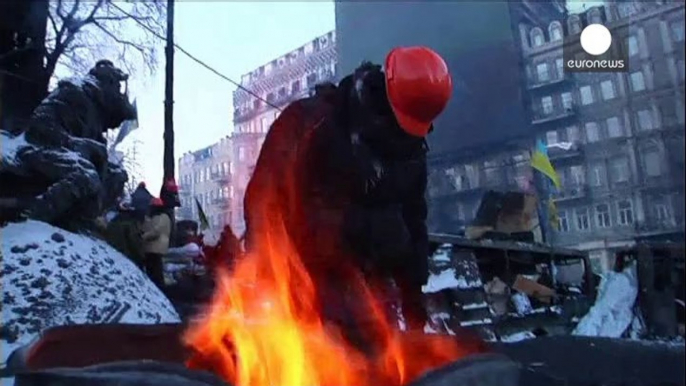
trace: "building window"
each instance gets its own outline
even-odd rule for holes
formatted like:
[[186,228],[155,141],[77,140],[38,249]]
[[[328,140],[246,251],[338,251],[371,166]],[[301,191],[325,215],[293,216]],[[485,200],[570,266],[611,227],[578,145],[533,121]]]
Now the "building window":
[[581,139],[579,129],[577,126],[570,126],[566,128],[567,138],[568,141],[573,143],[577,143],[581,141]]
[[546,140],[548,145],[551,145],[559,143],[558,138],[558,132],[553,130],[554,131],[548,131],[546,134]]
[[314,86],[317,81],[317,75],[316,73],[312,73],[308,75],[306,79],[307,85],[309,87],[310,87]]
[[275,101],[275,97],[274,93],[268,93],[267,96],[267,102],[272,103]]
[[295,80],[297,81],[292,82],[291,87],[292,93],[295,94],[299,93],[301,90],[301,85],[299,80]]
[[618,214],[617,212],[617,219],[619,224],[624,226],[633,224],[633,211],[632,204],[630,200],[622,200],[617,203]]
[[588,142],[596,142],[600,140],[600,131],[597,123],[595,122],[587,122],[585,125],[586,136]]
[[532,45],[534,47],[538,47],[542,46],[545,42],[543,33],[541,29],[539,28],[533,28],[530,33]]
[[604,100],[610,100],[615,98],[616,96],[614,85],[614,83],[610,80],[606,80],[602,82],[601,83],[601,90],[602,96]]
[[551,96],[546,96],[541,99],[541,101],[542,111],[544,115],[550,115],[553,113],[554,109],[553,100]]
[[568,20],[568,24],[570,33],[573,34],[577,34],[581,32],[581,21],[578,15],[574,14],[575,15],[570,16]]
[[580,87],[581,104],[584,105],[588,105],[593,103],[594,101],[592,89],[592,87],[587,85],[588,86],[584,86]]
[[588,209],[584,208],[582,209],[577,209],[575,210],[576,222],[576,227],[578,231],[586,231],[590,229],[590,225]]
[[607,228],[611,226],[611,222],[610,211],[609,205],[605,204],[600,204],[595,206],[596,221],[596,225],[600,228]]
[[561,25],[558,21],[555,21],[550,24],[549,29],[549,33],[551,41],[558,41],[562,40],[563,36],[562,26]]
[[287,94],[286,88],[285,87],[281,87],[278,91],[278,94],[279,98],[284,98]]
[[555,62],[555,66],[558,79],[560,79],[564,78],[564,62],[562,58],[558,58]]
[[638,110],[637,116],[638,114],[638,122],[640,130],[651,130],[656,128],[656,126],[653,118],[653,114],[652,110],[648,109]]
[[585,171],[583,166],[579,165],[575,165],[570,167],[570,173],[572,181],[573,182],[575,186],[581,186],[586,183],[585,182]]
[[646,88],[644,76],[642,71],[637,71],[630,74],[630,82],[631,88],[633,92],[640,92],[645,90]]
[[595,164],[590,167],[590,181],[592,186],[601,186],[605,184],[605,168],[603,164]]
[[670,27],[671,31],[672,39],[675,42],[683,42],[684,40],[684,24],[683,20],[679,21],[676,21],[671,23]]
[[654,204],[654,214],[656,219],[661,222],[667,222],[671,221],[671,218],[669,209],[667,204],[663,202],[659,202]]
[[245,159],[246,154],[245,153],[245,148],[242,146],[240,146],[238,150],[238,157],[239,161],[244,161]]
[[637,37],[632,35],[628,37],[626,43],[629,57],[633,57],[639,53],[639,45]]
[[559,232],[569,232],[570,228],[566,210],[560,210],[558,214],[558,224]]
[[540,82],[546,82],[550,80],[550,76],[549,72],[548,65],[547,63],[539,63],[536,67],[537,76],[537,80]]
[[656,177],[662,174],[661,166],[660,153],[656,150],[650,150],[645,152],[644,152],[643,156],[645,169],[646,174],[650,177]]
[[589,24],[601,24],[602,22],[602,18],[601,13],[599,8],[594,8],[589,11],[588,16],[589,20]]
[[620,183],[625,182],[629,180],[629,169],[628,160],[623,157],[621,158],[617,158],[612,160],[610,164],[610,174],[613,183]]
[[569,92],[565,92],[561,94],[561,99],[563,108],[567,111],[568,111],[572,110],[573,106],[573,98],[571,93]]
[[622,126],[619,118],[617,117],[611,117],[606,120],[608,135],[610,138],[614,138],[621,137],[624,135]]

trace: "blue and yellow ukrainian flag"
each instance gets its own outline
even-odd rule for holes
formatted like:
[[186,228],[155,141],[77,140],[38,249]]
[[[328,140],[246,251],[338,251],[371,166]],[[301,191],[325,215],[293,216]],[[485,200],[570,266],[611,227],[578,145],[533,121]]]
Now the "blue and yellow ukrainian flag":
[[536,148],[532,154],[531,159],[531,166],[549,178],[557,189],[561,188],[560,178],[551,163],[547,153],[547,149],[544,143],[540,139],[537,143]]
[[[559,190],[561,186],[560,178],[553,166],[548,156],[545,144],[540,139],[537,143],[536,148],[532,153],[531,158],[531,166],[548,179],[543,178],[542,185],[544,186],[539,186],[539,196],[542,202],[540,208],[542,212],[541,220],[546,220],[554,229],[559,230],[559,220],[558,211],[554,201],[550,196],[551,190],[555,189]],[[551,187],[551,182],[554,188]]]

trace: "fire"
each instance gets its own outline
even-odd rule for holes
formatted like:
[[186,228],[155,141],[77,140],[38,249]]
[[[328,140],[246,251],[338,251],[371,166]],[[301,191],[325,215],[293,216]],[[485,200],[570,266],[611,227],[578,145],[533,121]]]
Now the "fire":
[[[454,337],[425,335],[421,332],[401,332],[391,324],[381,303],[382,291],[366,282],[361,273],[349,266],[336,267],[336,275],[348,287],[336,296],[325,296],[334,286],[324,280],[315,280],[308,270],[287,232],[285,218],[292,218],[297,211],[297,178],[293,175],[296,155],[292,151],[288,161],[267,159],[272,153],[263,147],[259,162],[275,162],[291,174],[281,179],[256,171],[251,182],[259,189],[260,209],[260,229],[258,246],[242,257],[230,272],[220,269],[217,274],[217,285],[211,305],[204,317],[193,324],[185,334],[185,341],[194,353],[187,365],[191,368],[210,370],[235,386],[372,386],[379,385],[398,386],[406,384],[428,370],[446,364],[474,351],[474,346],[457,342]],[[338,300],[355,306],[345,308],[349,318],[356,321],[357,328],[343,330],[323,315],[321,298]],[[287,125],[277,124],[287,115],[285,111],[271,129],[270,135],[294,135]],[[286,189],[276,189],[277,181],[285,181]],[[277,202],[287,202],[281,206],[286,213],[279,213]],[[268,138],[265,147],[279,143]],[[277,193],[285,191],[288,197],[283,197]]]
[[216,290],[211,307],[205,317],[191,326],[185,337],[195,354],[188,362],[189,367],[211,370],[235,386],[327,386],[402,385],[428,370],[453,361],[467,354],[469,350],[465,347],[461,348],[452,338],[400,332],[390,324],[373,289],[353,270],[350,276],[357,293],[353,297],[370,322],[366,334],[372,337],[370,351],[375,354],[364,353],[344,339],[343,332],[324,321],[320,314],[317,289],[291,244],[283,227],[276,227],[265,247],[242,258],[231,272],[219,269]]

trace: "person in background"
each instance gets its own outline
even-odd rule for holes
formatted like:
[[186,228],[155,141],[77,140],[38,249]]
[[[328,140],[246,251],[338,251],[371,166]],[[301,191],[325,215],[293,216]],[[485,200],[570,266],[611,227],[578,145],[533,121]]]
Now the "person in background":
[[106,241],[117,250],[126,256],[133,262],[142,269],[145,259],[145,254],[142,236],[142,227],[145,220],[145,211],[135,210],[128,201],[120,203],[118,212],[115,216],[106,226],[104,233]]
[[172,226],[172,220],[169,214],[168,208],[160,198],[154,198],[151,200],[150,215],[146,220],[144,224],[142,237],[144,242],[145,254],[145,271],[153,282],[161,289],[164,287],[163,256],[168,253]]

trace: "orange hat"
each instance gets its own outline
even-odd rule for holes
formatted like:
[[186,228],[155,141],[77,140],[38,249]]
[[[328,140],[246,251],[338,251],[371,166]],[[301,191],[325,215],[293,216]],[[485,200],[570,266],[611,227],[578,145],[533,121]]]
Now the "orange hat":
[[441,56],[431,49],[421,46],[399,47],[392,50],[386,58],[385,67],[387,94],[395,116],[400,126],[409,134],[419,137],[423,137],[427,135],[435,118],[444,110],[452,94],[452,80],[447,65]]
[[153,197],[151,201],[151,206],[158,207],[163,207],[164,205],[164,204],[163,200],[157,197]]

